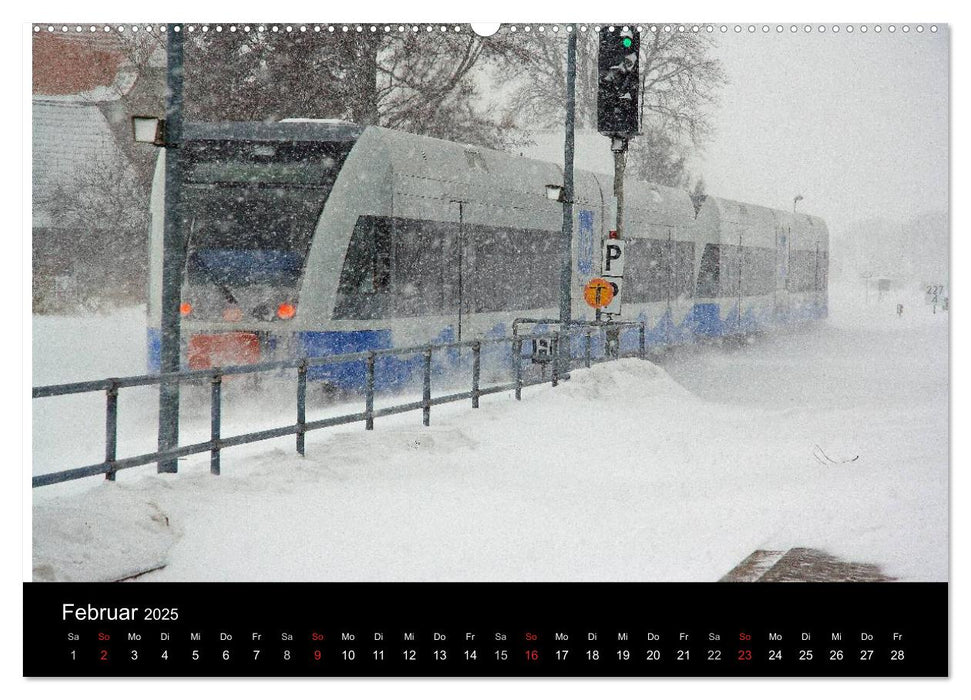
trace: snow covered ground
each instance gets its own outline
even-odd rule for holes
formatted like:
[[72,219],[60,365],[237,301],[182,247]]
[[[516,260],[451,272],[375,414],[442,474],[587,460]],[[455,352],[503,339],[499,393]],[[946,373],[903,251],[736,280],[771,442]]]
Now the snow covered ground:
[[[207,454],[180,461],[179,475],[157,475],[151,466],[124,471],[113,484],[98,478],[33,490],[34,580],[111,580],[163,565],[140,580],[609,581],[714,581],[756,548],[814,547],[844,558],[882,565],[888,575],[907,580],[948,580],[948,315],[923,306],[917,289],[903,295],[904,316],[894,314],[897,296],[862,306],[863,289],[852,286],[832,293],[830,320],[783,336],[762,338],[738,348],[694,347],[652,363],[631,359],[574,372],[570,382],[527,389],[519,404],[507,393],[484,397],[477,412],[465,403],[432,408],[432,427],[420,426],[420,412],[378,420],[370,434],[360,424],[308,434],[306,458],[296,456],[292,437],[224,451],[221,477],[209,476]],[[134,309],[107,317],[34,319],[33,383],[38,384],[142,373],[144,366],[144,311]],[[103,396],[34,400],[34,474],[103,459]],[[229,386],[226,434],[293,421],[292,391],[281,389],[255,406],[244,385]],[[140,389],[122,391],[119,456],[154,448],[155,392]],[[182,432],[206,439],[208,404],[189,390]]]

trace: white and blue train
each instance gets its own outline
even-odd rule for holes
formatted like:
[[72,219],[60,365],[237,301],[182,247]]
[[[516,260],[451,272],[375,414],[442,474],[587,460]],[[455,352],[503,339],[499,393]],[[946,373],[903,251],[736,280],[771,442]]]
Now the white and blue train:
[[[183,218],[187,243],[181,307],[184,366],[199,368],[510,335],[515,317],[558,317],[562,205],[546,196],[546,186],[563,182],[562,168],[555,164],[373,126],[296,120],[273,123],[185,124],[181,159],[184,181]],[[647,344],[666,345],[767,330],[827,315],[828,231],[822,219],[709,196],[695,203],[685,191],[629,180],[625,187],[625,259],[621,321],[647,321]],[[573,257],[573,318],[593,320],[595,311],[583,302],[583,285],[600,274],[612,178],[578,169],[575,174]],[[151,267],[148,340],[150,370],[158,371],[165,156],[161,153],[152,191]],[[314,366],[309,375],[347,389],[361,385],[362,367],[358,364]],[[408,379],[422,359],[385,357],[377,381],[391,385]],[[636,332],[622,339],[622,345],[638,343]]]

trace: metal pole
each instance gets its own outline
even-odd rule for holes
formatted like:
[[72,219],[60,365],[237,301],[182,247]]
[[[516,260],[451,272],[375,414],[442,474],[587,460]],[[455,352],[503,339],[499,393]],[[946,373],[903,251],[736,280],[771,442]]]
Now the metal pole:
[[219,442],[221,434],[221,390],[222,376],[216,373],[211,380],[211,441],[215,444],[211,450],[210,465],[210,471],[212,475],[220,475],[220,453]]
[[619,240],[623,238],[624,181],[624,176],[626,165],[626,157],[629,141],[626,137],[613,137],[612,148],[614,156],[614,195],[616,199],[616,236]]
[[561,346],[554,361],[561,363],[561,371],[564,377],[569,373],[571,353],[569,327],[572,320],[572,268],[574,176],[575,125],[576,36],[577,31],[568,33],[567,54],[565,134],[564,153],[564,176],[562,224],[562,242],[559,308],[560,306],[560,331],[565,333],[566,341]]
[[297,418],[298,430],[296,438],[296,447],[297,451],[301,456],[305,455],[306,394],[307,380],[307,361],[305,357],[301,362],[298,369],[297,404]]
[[423,388],[423,399],[422,403],[423,411],[423,425],[427,427],[430,423],[431,380],[431,366],[432,350],[429,348],[423,352],[424,365]]
[[[557,387],[559,378],[558,363],[554,361],[551,368],[551,383],[553,387]],[[554,332],[552,341],[554,346],[554,358],[559,351],[558,348],[561,335],[559,332]]]
[[522,384],[522,338],[517,336],[514,341],[513,350],[515,377],[515,396],[516,400],[521,400]]
[[[180,371],[180,305],[184,250],[181,221],[181,178],[179,150],[182,134],[183,70],[183,45],[182,26],[170,23],[167,27],[167,85],[166,98],[164,228],[161,313],[160,369],[162,373]],[[159,384],[159,397],[158,448],[160,452],[176,448],[179,440],[179,384],[176,379]],[[157,472],[162,473],[175,473],[178,469],[178,458],[167,458],[158,461]]]
[[371,350],[366,360],[365,413],[366,430],[373,430],[374,420],[373,414],[375,378],[374,374],[375,366],[375,354]]
[[452,203],[457,203],[459,208],[458,256],[458,318],[457,341],[461,342],[462,336],[463,296],[463,263],[464,241],[464,200],[451,200]]
[[107,480],[115,481],[115,472],[112,465],[116,458],[117,436],[117,408],[118,388],[116,382],[112,380],[106,392],[106,452],[105,461],[110,466],[105,476]]
[[473,364],[472,387],[472,408],[479,408],[480,386],[480,368],[481,344],[479,341],[475,341],[472,347],[473,351]]

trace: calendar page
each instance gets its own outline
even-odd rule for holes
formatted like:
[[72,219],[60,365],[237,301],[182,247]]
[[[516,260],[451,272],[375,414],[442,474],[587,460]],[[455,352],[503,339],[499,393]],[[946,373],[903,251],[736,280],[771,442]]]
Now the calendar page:
[[29,569],[24,584],[24,676],[816,677],[948,676],[949,541],[949,131],[950,27],[945,23],[653,23],[630,7],[628,21],[477,24],[446,22],[33,22],[23,28],[30,69],[30,327]]

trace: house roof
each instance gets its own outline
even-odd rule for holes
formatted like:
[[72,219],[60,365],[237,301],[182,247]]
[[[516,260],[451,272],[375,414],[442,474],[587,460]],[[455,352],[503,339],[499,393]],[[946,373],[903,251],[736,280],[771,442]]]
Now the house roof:
[[104,165],[111,167],[125,167],[123,155],[114,140],[107,121],[97,105],[63,100],[47,100],[35,97],[32,103],[32,165],[33,227],[51,226],[51,222],[42,203],[58,185],[70,182],[83,168]]
[[32,44],[32,92],[36,95],[54,96],[61,95],[77,95],[103,87],[113,86],[125,61],[124,54],[117,49],[116,40],[104,39],[99,35],[70,38],[42,32],[34,34]]

